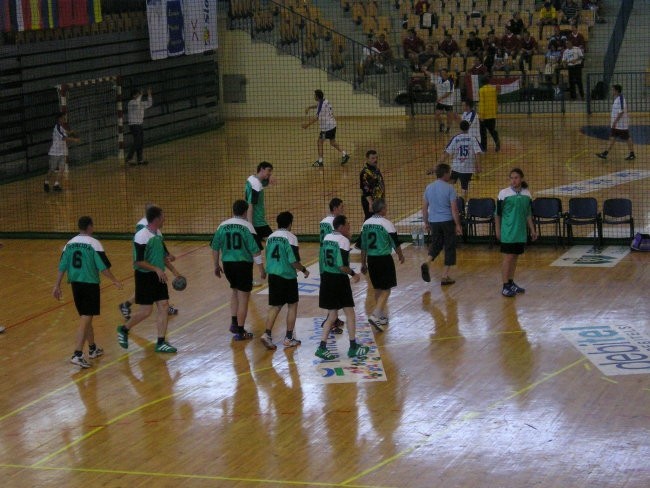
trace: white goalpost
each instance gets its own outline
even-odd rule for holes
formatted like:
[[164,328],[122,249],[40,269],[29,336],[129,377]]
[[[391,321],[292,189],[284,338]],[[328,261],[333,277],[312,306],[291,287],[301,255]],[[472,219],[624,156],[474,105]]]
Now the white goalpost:
[[[68,161],[74,164],[81,164],[103,159],[113,156],[117,156],[119,161],[123,161],[124,157],[122,88],[119,76],[108,76],[56,85],[59,98],[60,111],[65,114],[69,130],[75,132],[82,142],[70,146]],[[66,163],[65,172],[68,168]]]

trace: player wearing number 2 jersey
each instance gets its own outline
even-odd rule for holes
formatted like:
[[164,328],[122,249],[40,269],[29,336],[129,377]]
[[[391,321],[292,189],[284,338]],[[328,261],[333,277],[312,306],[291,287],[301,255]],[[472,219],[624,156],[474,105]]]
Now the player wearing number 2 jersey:
[[110,269],[111,265],[100,242],[91,236],[94,229],[93,222],[90,217],[84,216],[79,219],[78,226],[80,233],[68,242],[65,246],[59,263],[57,280],[52,292],[54,297],[58,300],[62,298],[61,285],[64,274],[68,274],[68,280],[71,284],[75,305],[80,316],[79,328],[77,333],[75,350],[70,362],[84,369],[92,366],[83,356],[84,343],[87,342],[89,347],[89,358],[95,358],[103,355],[103,350],[95,345],[92,323],[93,316],[100,314],[100,272],[110,279],[117,288],[121,289],[122,285],[113,275]]
[[316,352],[316,356],[326,360],[331,360],[337,357],[327,349],[327,341],[329,337],[330,330],[334,325],[339,309],[343,309],[345,314],[350,344],[347,357],[361,357],[367,355],[369,348],[356,343],[356,327],[354,303],[350,282],[346,275],[350,275],[353,282],[358,282],[360,278],[349,266],[350,239],[350,225],[345,215],[339,215],[333,221],[334,231],[325,237],[321,246],[319,260],[321,279],[321,285],[319,293],[319,307],[328,310],[327,318],[323,326],[323,331],[320,344]]
[[261,250],[255,239],[255,230],[253,226],[246,218],[249,205],[245,200],[236,200],[233,205],[233,217],[221,223],[215,233],[211,242],[215,273],[218,278],[224,273],[230,285],[232,292],[230,304],[231,308],[231,319],[230,332],[234,334],[233,339],[237,341],[253,338],[253,334],[244,329],[247,312],[248,303],[253,284],[253,262],[259,266],[262,279],[266,278],[266,273],[262,264]]
[[401,263],[405,260],[400,247],[396,230],[394,224],[385,218],[387,207],[384,200],[380,199],[373,202],[373,209],[374,215],[365,221],[361,229],[362,273],[369,272],[371,282],[375,292],[375,307],[373,311],[368,317],[368,322],[382,332],[388,323],[387,314],[387,303],[392,288],[397,286],[395,266],[391,253],[394,248]]
[[285,347],[295,347],[302,343],[293,336],[297,314],[297,308],[299,297],[297,277],[297,270],[301,271],[306,278],[310,273],[300,261],[298,241],[295,235],[290,232],[293,221],[293,215],[289,212],[282,212],[277,217],[276,221],[279,229],[270,235],[267,241],[266,254],[266,270],[268,275],[269,291],[269,310],[267,316],[265,333],[261,337],[261,341],[267,349],[275,351],[276,347],[272,339],[272,329],[277,316],[285,303],[288,307],[286,325],[286,335],[283,343]]

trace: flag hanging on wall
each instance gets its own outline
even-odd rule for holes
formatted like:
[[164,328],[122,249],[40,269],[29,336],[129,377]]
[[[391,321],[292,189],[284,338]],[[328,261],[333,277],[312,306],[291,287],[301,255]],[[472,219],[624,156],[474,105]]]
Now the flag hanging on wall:
[[0,24],[3,32],[34,30],[88,25],[102,21],[101,6],[101,0],[0,0]]
[[150,43],[151,58],[155,60],[185,54],[196,54],[217,48],[216,25],[217,5],[216,0],[147,0],[147,14]]

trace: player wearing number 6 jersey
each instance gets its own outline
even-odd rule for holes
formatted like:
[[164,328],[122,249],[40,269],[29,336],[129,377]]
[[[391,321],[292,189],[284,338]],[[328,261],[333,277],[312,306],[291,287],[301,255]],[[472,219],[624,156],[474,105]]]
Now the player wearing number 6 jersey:
[[245,200],[236,200],[233,205],[233,217],[221,223],[215,233],[210,245],[213,252],[214,269],[215,274],[219,279],[224,272],[232,290],[230,303],[231,313],[231,320],[230,331],[236,341],[251,339],[254,335],[244,329],[247,313],[248,303],[253,284],[253,263],[257,264],[260,269],[261,278],[265,280],[266,274],[262,262],[261,250],[256,241],[254,227],[246,218],[249,205]]
[[339,215],[333,221],[334,231],[330,234],[326,235],[320,249],[319,263],[321,276],[321,285],[319,293],[319,307],[328,310],[327,318],[323,326],[323,331],[320,344],[316,352],[316,356],[326,360],[332,360],[337,357],[326,348],[330,330],[333,326],[337,317],[338,310],[342,308],[345,313],[350,345],[347,355],[351,357],[361,357],[367,355],[369,348],[356,343],[356,327],[354,303],[350,282],[347,275],[352,276],[351,280],[356,283],[361,278],[349,267],[350,237],[350,225],[345,215]]
[[70,362],[82,368],[90,368],[90,364],[83,356],[84,343],[87,342],[89,347],[89,358],[95,358],[103,355],[103,350],[96,346],[92,322],[93,316],[100,314],[100,272],[109,278],[118,289],[122,289],[122,284],[116,279],[110,270],[111,265],[100,242],[92,236],[94,228],[91,217],[85,216],[79,219],[78,226],[80,233],[68,242],[65,246],[59,263],[57,280],[52,292],[53,296],[58,300],[62,298],[61,284],[64,274],[68,274],[68,280],[71,284],[75,305],[80,316],[79,328],[77,332],[75,350]]
[[300,261],[298,240],[294,234],[290,232],[293,221],[293,215],[289,212],[282,212],[277,216],[276,221],[279,229],[271,234],[267,239],[266,254],[266,269],[268,277],[269,291],[269,310],[267,316],[265,333],[261,337],[261,341],[267,349],[273,350],[277,349],[272,339],[272,329],[276,319],[282,307],[287,304],[288,308],[286,322],[286,335],[283,343],[285,347],[295,347],[302,343],[292,335],[296,321],[299,296],[297,276],[297,270],[301,271],[306,278],[310,273]]
[[368,318],[369,323],[382,332],[388,323],[387,314],[387,303],[392,288],[397,286],[395,265],[391,253],[394,248],[401,264],[404,262],[404,256],[400,247],[396,230],[394,224],[385,218],[387,211],[387,207],[384,199],[374,200],[372,208],[374,215],[365,221],[361,230],[361,260],[362,266],[361,270],[364,274],[368,271],[372,285],[375,291],[375,308]]

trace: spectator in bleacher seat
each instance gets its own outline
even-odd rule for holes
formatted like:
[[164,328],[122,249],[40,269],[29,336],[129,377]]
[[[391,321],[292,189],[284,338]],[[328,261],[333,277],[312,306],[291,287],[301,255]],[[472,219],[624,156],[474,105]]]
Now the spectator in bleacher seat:
[[516,35],[506,26],[504,36],[501,38],[500,43],[501,46],[509,57],[512,58],[516,57],[519,51],[520,47],[520,38]]
[[461,55],[459,46],[449,33],[445,33],[444,39],[439,43],[438,48],[440,55],[446,57],[450,59],[455,56],[459,56]]
[[430,4],[428,0],[417,0],[417,1],[414,5],[414,13],[419,16],[420,16],[426,12],[430,12]]
[[511,31],[514,35],[519,36],[522,34],[525,28],[524,22],[521,17],[520,12],[515,11],[511,19],[506,23],[505,27]]
[[417,36],[415,29],[409,29],[409,33],[407,37],[403,40],[403,53],[404,57],[410,61],[412,68],[414,68],[418,63],[418,56],[425,48],[424,42],[421,38]]
[[581,8],[578,4],[576,0],[567,0],[562,7],[561,12],[561,23],[566,24],[578,24],[579,20]]
[[576,100],[576,87],[578,88],[580,99],[584,99],[584,91],[582,79],[582,69],[584,57],[584,53],[580,47],[574,46],[571,40],[567,40],[566,47],[562,55],[562,63],[568,70],[570,90],[570,96],[572,100]]
[[480,39],[475,31],[470,31],[468,37],[466,41],[466,56],[474,56],[478,58],[482,58],[483,48],[483,41]]
[[561,49],[564,49],[566,44],[567,38],[567,32],[561,30],[560,25],[555,25],[554,30],[552,34],[548,39],[548,46],[552,42],[556,43]]
[[379,62],[384,65],[392,63],[393,59],[393,55],[392,50],[390,44],[387,42],[385,33],[381,33],[375,41],[372,46],[378,53],[377,57]]
[[423,72],[432,70],[434,65],[435,61],[439,56],[434,43],[430,42],[426,45],[425,51],[421,52],[418,56],[418,63],[416,67]]
[[378,62],[380,52],[374,47],[373,37],[369,35],[367,45],[362,50],[362,54],[363,58],[358,68],[358,75],[357,82],[362,83],[366,75],[378,71],[384,67]]
[[489,72],[492,72],[492,68],[494,60],[494,56],[496,55],[499,44],[494,31],[490,31],[487,38],[484,41],[483,54],[484,58],[484,62]]
[[580,47],[582,49],[583,53],[586,52],[586,41],[583,35],[579,32],[576,24],[571,25],[571,33],[567,35],[567,40],[570,40],[574,46]]
[[492,67],[493,72],[503,71],[509,73],[512,69],[512,58],[506,51],[503,47],[498,47],[495,55]]
[[521,42],[520,61],[520,69],[523,71],[531,68],[532,56],[538,52],[538,45],[536,39],[530,35],[530,31],[524,30],[523,35]]
[[543,7],[539,10],[538,15],[538,25],[549,25],[558,23],[558,15],[557,10],[553,6],[550,1],[545,1]]
[[549,42],[548,48],[545,55],[545,60],[546,62],[544,70],[545,80],[548,84],[558,85],[559,81],[559,68],[562,56],[562,49],[554,39],[553,41]]
[[589,10],[593,11],[595,15],[595,19],[596,23],[606,23],[606,20],[602,18],[602,11],[601,0],[582,0],[582,10]]
[[135,153],[137,157],[137,164],[140,165],[148,164],[143,156],[144,138],[143,125],[145,110],[151,107],[153,102],[152,97],[152,90],[148,87],[146,101],[141,100],[143,95],[141,89],[135,89],[132,93],[132,97],[127,106],[127,118],[129,127],[132,137],[132,143],[129,149],[126,159],[126,163],[132,165],[136,164],[132,159]]
[[[472,81],[472,75],[477,75],[479,79],[488,74],[488,69],[481,58],[477,57],[472,67],[468,69],[467,74],[470,76],[465,76],[465,100],[467,101],[474,102],[478,101],[478,86],[475,87],[475,85]],[[476,91],[476,94],[473,92]]]

